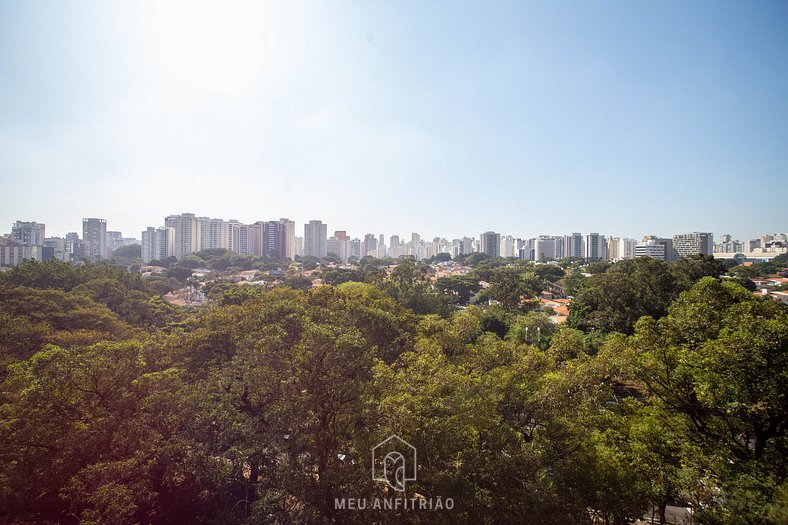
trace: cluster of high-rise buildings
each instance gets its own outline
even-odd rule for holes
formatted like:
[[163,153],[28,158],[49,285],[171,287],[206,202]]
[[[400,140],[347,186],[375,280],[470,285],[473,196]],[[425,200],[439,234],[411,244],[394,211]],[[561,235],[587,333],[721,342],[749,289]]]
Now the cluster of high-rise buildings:
[[115,250],[123,246],[128,246],[140,243],[137,239],[123,237],[119,231],[107,231],[106,220],[98,218],[84,218],[82,226],[82,236],[77,232],[70,232],[63,237],[47,237],[45,224],[33,221],[16,221],[12,226],[10,234],[0,237],[0,267],[13,267],[26,259],[41,260],[55,259],[72,262],[85,261],[97,261],[110,258]]
[[141,234],[141,249],[143,262],[148,262],[172,256],[178,258],[188,254],[210,249],[226,249],[240,254],[279,258],[294,258],[296,251],[295,222],[286,218],[268,221],[258,221],[252,224],[243,224],[236,220],[227,220],[205,217],[198,217],[191,213],[166,216],[163,226],[146,228]]
[[417,233],[411,233],[410,238],[390,235],[387,243],[384,235],[368,233],[362,238],[351,238],[345,230],[336,230],[330,236],[327,225],[319,220],[311,220],[303,226],[303,235],[297,235],[295,221],[285,218],[244,224],[239,221],[197,216],[191,212],[166,216],[162,226],[145,228],[140,239],[123,237],[120,231],[107,231],[107,220],[98,218],[83,218],[82,236],[72,231],[64,237],[46,237],[44,223],[18,221],[12,226],[11,233],[0,238],[0,267],[14,266],[25,259],[45,260],[54,258],[66,261],[97,261],[111,257],[114,251],[123,246],[140,243],[142,260],[146,263],[168,257],[180,258],[186,255],[210,249],[224,249],[240,254],[264,257],[293,259],[297,256],[311,256],[320,259],[331,255],[342,261],[370,256],[382,259],[411,256],[418,260],[428,259],[439,254],[447,254],[453,257],[480,252],[492,257],[511,257],[540,262],[570,258],[613,261],[643,256],[669,261],[694,254],[713,254],[717,257],[760,260],[767,260],[788,250],[787,234],[767,234],[744,243],[732,240],[730,235],[723,235],[720,244],[714,244],[712,232],[680,233],[669,238],[648,235],[639,240],[596,234],[542,235],[525,239],[490,231],[482,233],[477,237],[465,237],[450,240],[439,237],[426,241]]

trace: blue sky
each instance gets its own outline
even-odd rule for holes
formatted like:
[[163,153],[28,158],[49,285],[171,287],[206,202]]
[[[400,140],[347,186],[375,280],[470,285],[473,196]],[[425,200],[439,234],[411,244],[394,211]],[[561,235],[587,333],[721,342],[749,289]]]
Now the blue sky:
[[521,237],[577,231],[631,237],[707,230],[743,238],[788,229],[785,190],[788,172],[788,2],[240,2],[38,2],[4,0],[0,2],[0,181],[4,198],[0,211],[0,232],[16,220],[45,221],[49,236],[80,230],[82,216],[106,217],[109,228],[137,238],[141,229],[162,224],[165,214],[185,212],[244,221],[290,217],[300,224],[314,218],[359,237],[365,233],[457,237],[492,230]]

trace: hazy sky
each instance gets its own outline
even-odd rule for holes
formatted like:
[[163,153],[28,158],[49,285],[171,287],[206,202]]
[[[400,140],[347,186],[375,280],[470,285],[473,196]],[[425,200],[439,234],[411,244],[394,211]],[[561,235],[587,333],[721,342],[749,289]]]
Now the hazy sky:
[[137,238],[144,227],[162,225],[166,214],[186,212],[247,222],[291,217],[302,235],[304,222],[315,218],[357,237],[365,233],[456,237],[491,230],[520,237],[581,231],[632,237],[693,231],[729,232],[741,238],[788,229],[788,2],[521,2],[263,2],[0,1],[0,233],[9,231],[14,220],[46,222],[48,236],[81,230],[81,217],[106,217],[109,228]]

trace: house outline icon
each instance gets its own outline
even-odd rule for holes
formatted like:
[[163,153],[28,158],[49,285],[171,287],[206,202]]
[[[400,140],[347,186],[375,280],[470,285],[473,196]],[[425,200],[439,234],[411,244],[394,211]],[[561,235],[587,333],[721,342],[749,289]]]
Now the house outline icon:
[[[395,434],[391,435],[371,448],[372,456],[372,463],[371,468],[373,481],[384,481],[393,489],[402,492],[405,490],[405,481],[416,481],[417,453],[416,448],[399,436]],[[399,459],[403,460],[403,475],[401,481],[393,483],[387,476],[385,465],[386,459]],[[409,453],[407,458],[390,446],[383,447],[393,441],[406,447]],[[382,474],[379,471],[377,461],[380,461],[384,466]]]

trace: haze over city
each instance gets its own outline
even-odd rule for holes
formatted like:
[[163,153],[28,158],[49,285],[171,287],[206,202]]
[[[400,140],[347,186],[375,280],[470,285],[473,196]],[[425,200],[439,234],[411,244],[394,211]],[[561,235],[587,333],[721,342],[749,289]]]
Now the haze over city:
[[325,4],[128,2],[97,3],[3,2],[0,6],[0,179],[7,201],[0,212],[3,231],[18,219],[44,221],[51,236],[79,230],[83,217],[106,217],[110,228],[134,237],[169,214],[187,211],[246,222],[288,216],[300,224],[314,218],[358,236],[367,232],[456,237],[492,230],[521,237],[594,231],[625,237],[704,230],[746,239],[787,227],[779,193],[788,167],[788,106],[785,95],[788,66],[788,5],[783,2],[732,3],[520,3],[394,3],[377,5],[355,2]]

